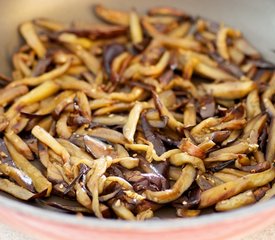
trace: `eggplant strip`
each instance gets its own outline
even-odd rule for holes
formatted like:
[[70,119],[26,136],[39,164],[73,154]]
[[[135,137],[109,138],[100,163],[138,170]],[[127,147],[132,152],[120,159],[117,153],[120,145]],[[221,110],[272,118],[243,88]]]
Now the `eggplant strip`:
[[[166,152],[159,156],[158,156],[154,150],[149,154],[152,155],[152,159],[156,161],[164,161],[173,155],[181,152],[181,150],[177,149],[173,149]],[[147,152],[151,149],[150,148],[148,145],[142,144],[126,144],[125,147],[130,149],[132,150],[139,151],[143,151]]]
[[159,97],[156,93],[153,93],[153,95],[156,107],[162,116],[167,116],[168,118],[168,123],[167,123],[170,128],[177,131],[181,131],[184,127],[184,124],[176,120],[169,110],[168,110]]
[[133,43],[136,44],[140,42],[142,42],[143,38],[142,28],[141,27],[139,17],[135,11],[133,9],[130,13],[129,18],[130,29],[131,37]]
[[166,51],[159,60],[159,62],[155,65],[147,66],[143,66],[139,64],[135,64],[130,66],[124,73],[124,77],[128,79],[129,78],[133,77],[134,74],[138,74],[146,76],[151,76],[160,75],[164,70],[169,62],[170,57],[170,53],[167,51]]
[[123,144],[127,143],[127,141],[123,135],[119,132],[111,129],[106,128],[102,128],[98,127],[98,128],[93,129],[89,131],[89,135],[92,136],[107,140],[113,143]]
[[25,86],[16,86],[18,87],[9,88],[1,90],[0,91],[1,98],[0,101],[0,106],[4,106],[4,107],[18,97],[19,97],[27,93],[28,92],[28,88]]
[[217,39],[216,43],[217,47],[219,53],[224,59],[229,60],[229,55],[227,45],[227,36],[234,37],[238,37],[240,36],[240,32],[230,28],[222,27],[217,34]]
[[36,86],[48,80],[55,79],[64,74],[69,68],[71,64],[71,61],[68,61],[61,66],[49,72],[43,74],[43,75],[36,77],[25,78],[20,80],[15,81],[9,84],[9,87],[14,87],[20,85]]
[[130,210],[125,207],[123,203],[119,200],[116,200],[111,206],[113,210],[119,218],[126,220],[136,220],[136,218]]
[[19,186],[12,182],[6,179],[0,179],[0,190],[5,192],[21,200],[28,201],[36,198],[40,196],[36,194],[31,192],[28,190]]
[[69,161],[70,157],[70,155],[67,150],[63,147],[47,132],[42,128],[38,126],[35,126],[32,131],[32,133],[35,137],[48,146],[59,155],[60,155],[65,163]]
[[93,197],[92,206],[92,208],[94,212],[97,217],[102,218],[103,216],[101,212],[99,200],[98,194],[99,196],[99,179],[105,172],[107,168],[107,162],[105,158],[103,158],[96,160],[94,163],[94,169],[90,170],[90,173],[92,170],[92,174],[91,174],[89,179],[87,182],[87,187],[91,193]]
[[[85,190],[83,189],[79,183],[77,183],[76,186],[76,193],[77,201],[82,205],[88,209],[94,214],[93,209],[92,207],[93,203],[92,201]],[[99,204],[99,206],[102,216],[108,209],[108,207],[103,204]]]
[[191,127],[195,125],[196,125],[196,116],[195,107],[193,103],[188,103],[185,107],[183,119],[183,122],[186,128]]
[[130,21],[129,14],[125,12],[115,10],[107,8],[104,6],[99,4],[97,5],[96,5],[94,9],[96,14],[102,19],[107,22],[124,26],[128,26]]
[[5,175],[10,177],[11,178],[20,186],[32,192],[34,192],[35,191],[33,186],[32,179],[28,177],[25,173],[18,169],[12,166],[10,166],[6,164],[0,164],[0,172],[1,172]]
[[270,133],[268,139],[266,154],[266,160],[270,162],[271,164],[274,163],[275,159],[275,133],[274,135],[275,129],[275,118],[273,117],[271,121],[270,130],[269,128]]
[[70,128],[67,124],[68,119],[68,115],[66,114],[62,114],[58,121],[56,123],[56,131],[58,135],[60,138],[69,139],[71,137],[72,133],[72,129],[70,129]]
[[161,139],[158,138],[154,133],[146,118],[145,114],[144,112],[141,116],[141,122],[142,126],[145,136],[148,141],[152,142],[153,145],[157,155],[160,155],[167,151],[166,150]]
[[210,153],[209,156],[212,157],[219,156],[221,154],[227,153],[240,154],[247,153],[254,150],[257,146],[250,145],[246,142],[241,142],[238,144],[234,145],[224,148],[215,151]]
[[109,98],[113,100],[117,100],[125,102],[132,102],[138,100],[138,98],[140,98],[144,92],[144,90],[138,87],[134,87],[131,91],[130,93],[118,93],[114,92],[109,95]]
[[89,52],[82,48],[78,46],[78,47],[71,44],[66,46],[72,51],[82,60],[85,65],[92,73],[97,74],[100,69],[100,65],[98,59],[93,55]]
[[195,168],[190,165],[188,165],[182,169],[182,172],[180,177],[173,186],[172,188],[164,191],[155,192],[148,190],[147,189],[144,193],[147,199],[154,202],[159,203],[165,203],[170,202],[177,199],[179,197],[188,189],[194,180],[196,175],[196,171]]
[[108,185],[109,185],[113,182],[117,182],[119,184],[125,189],[132,190],[133,188],[131,184],[123,178],[118,177],[114,176],[109,176],[111,177],[107,177],[104,183],[104,188],[108,187]]
[[35,31],[33,24],[30,22],[24,22],[20,27],[20,31],[23,36],[30,47],[33,48],[37,55],[41,58],[46,54],[46,49],[45,47],[39,38],[36,32]]
[[250,119],[256,116],[261,113],[260,105],[260,101],[258,93],[259,92],[255,89],[248,94],[247,98],[247,102],[246,107],[247,105],[247,111],[248,119]]
[[261,173],[251,174],[248,175],[240,178],[234,181],[228,182],[212,188],[203,192],[201,195],[201,199],[200,203],[199,208],[204,208],[213,205],[218,202],[224,200],[244,191],[265,185],[266,184],[275,179],[275,169],[273,168],[268,170]]
[[66,28],[65,24],[50,19],[42,18],[38,18],[33,20],[34,24],[39,26],[42,27],[46,28],[52,31],[61,31]]
[[24,156],[17,152],[17,151],[14,146],[5,139],[5,142],[11,156],[16,165],[23,171],[32,179],[34,187],[35,187],[36,191],[40,193],[46,191],[46,196],[49,196],[52,190],[52,183],[47,180],[38,169],[31,164]]
[[57,84],[56,84],[52,81],[47,81],[33,89],[25,95],[20,98],[17,102],[17,103],[19,106],[31,104],[37,102],[38,102],[51,96],[57,92],[58,92],[59,88]]
[[187,37],[183,38],[178,38],[162,35],[158,35],[156,38],[160,43],[168,47],[177,48],[181,49],[198,51],[201,47],[199,43],[192,39],[188,39]]
[[58,85],[51,81],[48,81],[44,83],[33,89],[25,95],[20,98],[17,102],[13,104],[5,114],[7,118],[9,120],[13,118],[17,115],[19,110],[20,110],[27,105],[35,103],[40,101],[56,93],[59,89]]
[[275,185],[274,182],[271,188],[270,188],[260,200],[259,202],[267,201],[268,200],[275,196]]
[[104,107],[99,109],[94,112],[95,117],[96,116],[108,114],[115,112],[124,111],[126,111],[132,108],[133,104],[127,103],[117,103],[110,106]]
[[76,96],[77,100],[76,100],[80,108],[80,112],[82,116],[90,121],[92,117],[91,114],[91,112],[88,99],[84,92],[77,92]]
[[194,166],[193,167],[198,169],[203,172],[205,172],[205,167],[203,161],[199,158],[192,156],[191,156],[186,153],[179,153],[171,156],[169,161],[170,161],[171,164],[177,166],[181,166],[185,164],[189,164]]
[[138,167],[139,163],[139,160],[140,159],[131,157],[127,156],[129,157],[125,157],[117,158],[116,160],[116,158],[111,161],[114,163],[119,163],[124,167],[128,169],[134,169],[132,168]]
[[105,92],[103,92],[95,87],[94,87],[88,83],[82,80],[79,80],[73,77],[66,75],[56,80],[55,81],[60,88],[64,90],[72,90],[83,91],[88,97],[96,99],[101,98],[103,98],[107,96]]
[[239,82],[229,82],[213,84],[203,84],[203,85],[207,92],[211,93],[214,97],[228,100],[237,99],[247,96],[250,92],[256,88],[255,84],[251,81],[241,81]]
[[141,113],[143,109],[143,107],[142,103],[138,102],[137,102],[132,109],[129,114],[129,116],[127,121],[123,128],[123,134],[128,141],[132,143],[133,143],[134,139],[134,136],[136,129],[137,124]]
[[202,75],[210,78],[214,80],[234,80],[234,77],[226,72],[216,67],[209,66],[206,64],[202,63],[199,63],[195,64],[194,68],[196,72]]
[[256,202],[255,196],[251,190],[249,190],[235,196],[230,198],[230,199],[220,201],[215,205],[215,209],[218,211],[226,211],[239,208]]
[[224,161],[228,161],[233,159],[237,159],[240,156],[246,156],[244,155],[233,153],[222,153],[218,155],[214,154],[216,156],[209,157],[204,159],[204,162],[211,162]]
[[268,113],[273,117],[275,117],[275,110],[274,103],[273,105],[271,99],[274,94],[275,96],[275,87],[273,86],[271,86],[263,93],[262,98],[263,102]]
[[26,143],[17,135],[12,131],[10,131],[5,133],[5,137],[10,141],[19,153],[20,153],[29,160],[34,160],[34,157],[31,151]]
[[81,158],[86,159],[92,162],[93,160],[93,158],[87,153],[80,148],[78,147],[74,144],[67,140],[63,139],[57,139],[58,143],[62,145],[68,152],[71,156],[77,157]]
[[124,125],[127,121],[127,117],[125,116],[123,116],[112,114],[111,115],[99,116],[94,117],[92,121],[94,123],[100,123],[104,125],[110,126],[115,125]]

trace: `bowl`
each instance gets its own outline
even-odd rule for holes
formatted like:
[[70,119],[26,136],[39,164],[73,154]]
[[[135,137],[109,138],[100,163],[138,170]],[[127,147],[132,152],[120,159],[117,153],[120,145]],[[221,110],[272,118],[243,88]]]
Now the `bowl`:
[[[144,222],[134,222],[118,220],[102,220],[91,217],[82,217],[55,212],[26,204],[13,199],[4,194],[0,193],[0,221],[39,239],[60,240],[68,240],[72,239],[85,240],[91,239],[104,240],[111,239],[130,240],[184,239],[209,240],[232,239],[258,230],[270,224],[275,222],[275,199],[229,212],[223,213],[215,213],[191,219],[155,219]],[[246,0],[239,1],[235,0],[227,1],[213,0],[203,1],[181,0],[168,1],[164,0],[153,1],[141,0],[137,1],[125,0],[105,0],[104,4],[112,8],[127,9],[134,7],[141,12],[152,6],[161,5],[173,6],[204,17],[225,23],[241,30],[244,34],[262,53],[266,59],[275,62],[274,46],[275,38],[275,19],[274,15],[275,5],[273,0],[258,1]],[[96,21],[92,13],[92,4],[100,1],[86,0],[62,0],[56,1],[50,0],[46,1],[26,0],[13,0],[11,1],[2,1],[0,10],[1,28],[0,51],[0,68],[3,73],[9,74],[10,56],[19,45],[20,39],[16,31],[19,23],[37,17],[47,17],[65,21],[80,20]]]

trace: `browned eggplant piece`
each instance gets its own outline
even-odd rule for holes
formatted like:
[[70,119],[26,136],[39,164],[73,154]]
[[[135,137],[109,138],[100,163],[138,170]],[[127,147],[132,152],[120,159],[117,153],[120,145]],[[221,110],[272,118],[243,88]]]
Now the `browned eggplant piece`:
[[256,66],[257,67],[263,69],[268,69],[273,70],[275,69],[275,65],[272,63],[262,59],[257,59],[259,60],[250,60],[249,62]]
[[211,117],[213,117],[215,114],[216,109],[215,108],[215,102],[214,98],[210,95],[206,95],[200,99],[200,116],[204,119]]
[[217,186],[207,190],[202,193],[201,198],[200,204],[200,208],[204,208],[208,206],[210,206],[222,200],[224,200],[246,190],[253,189],[253,188],[262,186],[269,182],[269,181],[274,179],[275,175],[275,171],[274,168],[265,171],[261,173],[250,174],[234,181],[228,182]]
[[39,76],[45,73],[52,62],[53,59],[50,57],[44,57],[46,58],[39,59],[32,72],[32,76],[34,77]]
[[227,161],[214,164],[207,167],[211,172],[218,172],[223,169],[231,165],[236,161],[233,160],[229,160],[231,161]]
[[92,214],[92,212],[88,209],[79,205],[78,207],[77,204],[74,203],[73,205],[67,205],[62,203],[51,201],[45,201],[40,199],[36,201],[39,203],[40,203],[45,206],[48,206],[62,210],[65,212],[73,213],[77,213]]
[[16,166],[13,160],[12,159],[10,154],[3,139],[1,137],[0,139],[0,160],[2,164],[6,164],[7,165],[15,168]]
[[271,121],[271,123],[269,131],[267,147],[266,154],[266,160],[270,162],[271,164],[273,163],[274,165],[275,157],[275,133],[274,135],[275,129],[275,118],[273,117]]
[[142,192],[146,190],[159,191],[167,189],[167,184],[166,179],[162,176],[158,174],[152,173],[148,173],[132,172],[134,173],[127,172],[125,176],[126,179],[133,185],[133,189],[137,192],[139,193]]
[[17,185],[14,183],[6,179],[0,179],[0,190],[5,192],[21,200],[28,201],[38,198],[44,197],[46,194],[46,190],[40,193],[33,193],[26,189]]
[[183,150],[181,151],[186,152],[192,156],[198,157],[199,158],[203,158],[205,157],[205,153],[204,150],[192,143],[189,139],[185,138],[183,138],[179,146],[180,150]]
[[113,147],[110,145],[108,145],[95,138],[85,135],[83,138],[85,146],[87,151],[93,155],[94,157],[99,158],[103,156],[109,156],[113,157],[117,155],[116,154],[114,151]]
[[246,55],[254,59],[256,59],[260,58],[260,53],[252,46],[248,43],[248,41],[243,38],[240,38],[236,40],[234,44],[237,49],[242,52]]
[[240,78],[245,75],[244,74],[240,68],[236,65],[235,64],[225,60],[217,53],[213,53],[209,55],[217,62],[221,69],[222,69],[228,72],[234,76],[238,78]]
[[148,10],[148,14],[153,16],[156,15],[170,16],[179,17],[186,19],[190,19],[190,15],[189,15],[183,11],[175,8],[169,7],[155,7]]
[[111,65],[113,61],[117,56],[126,51],[125,47],[121,44],[115,43],[108,45],[104,48],[103,53],[103,64],[106,72],[109,76],[111,73]]
[[125,26],[128,26],[129,24],[129,14],[125,12],[115,10],[104,7],[103,5],[97,4],[96,6],[95,4],[94,10],[97,16],[101,18],[103,20],[109,23]]
[[240,166],[239,169],[243,171],[253,173],[257,173],[262,172],[270,168],[271,166],[270,162],[264,161],[266,162],[259,163],[255,165],[249,166]]
[[259,188],[254,191],[253,192],[254,198],[255,196],[256,201],[258,201],[263,198],[264,195],[265,197],[266,192],[270,190],[270,188],[267,184],[267,186],[264,186]]
[[33,187],[32,179],[29,177],[22,171],[21,170],[11,166],[5,164],[1,164],[0,167],[0,172],[6,176],[10,177],[13,180],[20,186],[30,191],[31,192],[35,192],[34,185]]
[[187,166],[183,168],[181,176],[173,186],[172,188],[167,190],[154,192],[150,190],[146,190],[144,193],[147,199],[157,203],[165,203],[173,201],[177,199],[184,192],[190,187],[195,178],[196,172],[195,168],[194,168],[190,165],[185,165]]
[[230,135],[230,131],[218,131],[211,134],[211,140],[216,143],[221,143],[225,141]]
[[80,37],[84,37],[89,38],[93,40],[100,39],[106,39],[120,36],[126,34],[128,30],[127,27],[121,26],[98,25],[88,25],[79,23],[75,23],[70,29],[64,30],[60,33],[65,32],[72,33]]
[[146,118],[146,113],[143,113],[141,116],[141,123],[145,137],[146,137],[146,139],[152,143],[156,152],[159,156],[163,154],[166,150],[161,139],[160,139],[154,134],[153,130],[149,124]]
[[198,205],[200,201],[201,190],[198,188],[196,188],[189,191],[181,197],[175,201],[173,202],[173,206],[174,206],[179,209],[188,209],[197,208]]
[[244,97],[257,87],[256,86],[254,82],[250,81],[241,81],[237,82],[229,82],[213,84],[203,84],[207,92],[212,93],[214,97],[224,99],[230,100],[233,99],[239,99]]
[[98,138],[103,140],[106,141],[110,142],[114,144],[124,144],[128,143],[128,142],[124,136],[123,135],[123,134],[118,131],[104,127],[96,127],[92,129],[90,129],[88,130],[88,134],[89,136]]
[[81,179],[84,174],[88,174],[86,173],[91,169],[84,164],[81,164],[79,173],[77,177],[67,186],[65,192],[64,190],[64,195],[68,194],[73,188],[76,183],[77,182]]
[[153,93],[153,97],[156,107],[158,110],[161,116],[165,116],[168,117],[168,123],[167,123],[170,128],[177,131],[181,131],[184,127],[183,123],[180,122],[176,120],[172,114],[171,114],[163,103],[158,95],[154,91]]
[[138,154],[139,162],[139,167],[146,173],[152,173],[159,176],[165,180],[165,181],[163,182],[167,182],[162,186],[168,186],[168,181],[166,181],[165,178],[167,175],[168,170],[169,166],[168,162],[167,160],[160,162],[153,162],[151,163],[146,160],[143,156],[139,155]]
[[0,114],[0,132],[2,132],[8,127],[9,123],[8,119],[2,114]]

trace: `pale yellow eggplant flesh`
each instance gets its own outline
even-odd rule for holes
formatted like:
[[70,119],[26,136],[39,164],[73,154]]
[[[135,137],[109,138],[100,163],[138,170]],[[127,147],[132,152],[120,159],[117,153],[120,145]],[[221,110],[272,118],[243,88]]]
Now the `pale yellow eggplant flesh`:
[[250,174],[233,181],[228,182],[212,188],[203,192],[201,196],[201,200],[200,203],[199,208],[204,208],[215,204],[220,201],[227,199],[236,195],[241,192],[265,185],[266,184],[274,180],[275,176],[275,169],[273,168],[268,170],[261,173]]
[[7,141],[5,141],[5,142],[13,160],[18,167],[22,170],[32,179],[34,187],[35,187],[36,191],[40,193],[46,191],[46,196],[50,196],[52,189],[52,183],[47,180],[40,171],[35,167],[22,155],[18,152],[17,151],[13,145]]

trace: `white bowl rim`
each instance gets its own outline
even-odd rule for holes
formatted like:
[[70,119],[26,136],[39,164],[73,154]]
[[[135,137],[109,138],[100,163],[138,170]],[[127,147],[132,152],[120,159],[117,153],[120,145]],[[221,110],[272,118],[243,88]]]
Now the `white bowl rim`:
[[238,219],[254,215],[254,216],[258,213],[266,211],[269,209],[275,209],[275,198],[265,202],[255,204],[228,212],[217,213],[209,214],[193,218],[184,219],[180,218],[166,219],[151,219],[149,225],[147,221],[129,221],[113,219],[100,219],[93,217],[82,217],[80,218],[75,215],[65,214],[67,213],[56,212],[29,205],[25,203],[2,196],[0,196],[0,206],[20,214],[29,215],[33,217],[63,223],[61,224],[75,225],[95,228],[99,229],[120,230],[122,231],[126,229],[135,229],[135,231],[156,231],[170,229],[181,229],[193,227],[200,227],[203,225],[207,225],[219,222],[229,221],[233,219]]

